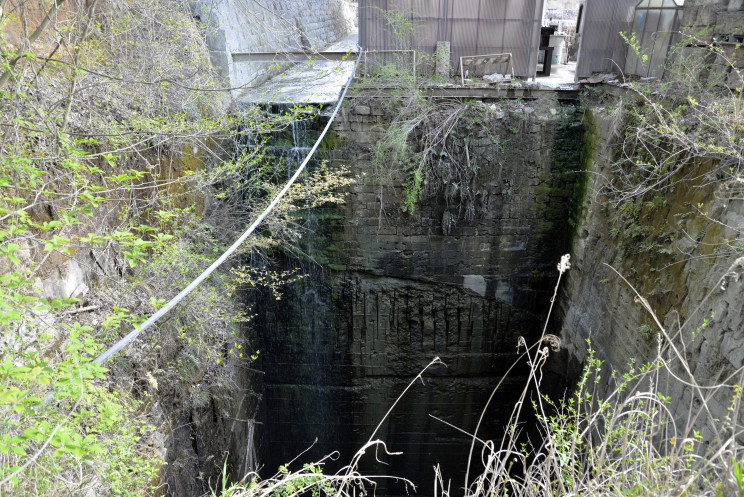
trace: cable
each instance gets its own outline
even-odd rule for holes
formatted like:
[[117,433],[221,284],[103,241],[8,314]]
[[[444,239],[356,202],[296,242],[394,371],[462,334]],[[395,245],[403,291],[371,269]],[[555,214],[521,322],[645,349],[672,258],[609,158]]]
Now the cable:
[[106,361],[152,325],[188,295],[226,260],[253,232],[258,225],[263,221],[298,178],[317,149],[333,122],[341,106],[353,79],[362,56],[362,50],[360,50],[359,55],[341,96],[326,126],[318,139],[300,166],[284,187],[269,205],[240,238],[238,238],[230,248],[176,296],[143,323],[140,328],[132,331],[92,362],[101,363]]

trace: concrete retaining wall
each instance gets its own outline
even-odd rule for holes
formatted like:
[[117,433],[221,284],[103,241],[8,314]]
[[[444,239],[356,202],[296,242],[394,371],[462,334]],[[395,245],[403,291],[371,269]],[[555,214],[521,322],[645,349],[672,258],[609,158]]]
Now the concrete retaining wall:
[[210,32],[208,38],[213,64],[221,70],[232,86],[256,86],[285,69],[286,65],[279,66],[263,63],[232,62],[232,53],[318,50],[346,36],[349,31],[354,28],[353,18],[355,14],[353,4],[347,0],[198,0],[191,3],[192,14],[206,24]]

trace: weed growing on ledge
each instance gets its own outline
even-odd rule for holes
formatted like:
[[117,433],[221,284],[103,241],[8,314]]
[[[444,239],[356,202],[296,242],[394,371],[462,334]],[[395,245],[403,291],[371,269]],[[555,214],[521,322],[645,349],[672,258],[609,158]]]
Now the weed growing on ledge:
[[473,146],[471,138],[483,132],[498,151],[502,151],[500,137],[488,126],[489,112],[488,108],[476,102],[445,101],[436,102],[426,98],[418,91],[400,99],[390,99],[389,113],[395,116],[382,137],[375,145],[373,162],[374,178],[383,188],[391,184],[396,177],[404,176],[404,202],[400,209],[410,214],[414,213],[419,202],[443,194],[447,205],[457,205],[458,217],[462,216],[469,221],[475,218],[477,189],[475,182],[479,165],[470,157]]
[[654,335],[651,326],[647,324],[644,324],[639,327],[638,333],[644,340],[648,341],[651,340]]
[[371,180],[380,186],[380,199],[385,188],[398,181],[404,186],[404,197],[400,210],[412,215],[420,202],[443,194],[448,205],[457,204],[458,218],[462,216],[469,221],[475,218],[476,191],[474,181],[479,166],[470,158],[473,147],[471,137],[482,132],[501,152],[501,139],[488,124],[488,108],[473,101],[453,100],[436,102],[424,96],[424,88],[435,82],[440,82],[442,77],[429,74],[441,54],[427,54],[416,49],[416,34],[418,27],[401,8],[386,10],[375,7],[379,12],[398,47],[396,51],[378,53],[370,52],[365,61],[360,79],[355,86],[373,92],[385,88],[385,113],[395,117],[382,131],[384,136],[373,146],[373,174]]
[[[624,102],[622,115],[626,121],[622,137],[622,153],[614,168],[612,181],[608,185],[614,204],[619,205],[636,198],[645,198],[657,208],[664,206],[663,197],[674,192],[677,185],[703,179],[700,183],[719,185],[721,197],[726,197],[726,190],[738,192],[742,173],[742,155],[744,94],[741,90],[744,78],[737,64],[735,52],[727,47],[705,42],[698,35],[681,33],[682,40],[670,49],[663,78],[628,82],[633,97]],[[632,36],[625,40],[640,59],[644,57]],[[716,69],[701,62],[714,57],[718,65]],[[699,212],[707,216],[700,207]]]

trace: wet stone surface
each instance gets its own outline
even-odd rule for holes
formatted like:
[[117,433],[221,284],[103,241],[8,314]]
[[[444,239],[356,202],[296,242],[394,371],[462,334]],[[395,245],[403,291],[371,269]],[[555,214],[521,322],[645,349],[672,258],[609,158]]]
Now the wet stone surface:
[[[366,440],[405,386],[436,356],[447,366],[435,366],[406,394],[376,436],[404,455],[382,457],[390,466],[368,464],[365,469],[412,478],[425,496],[431,493],[432,467],[439,462],[446,478],[462,478],[471,439],[428,415],[434,415],[467,431],[473,431],[488,396],[517,356],[517,338],[539,336],[556,276],[555,265],[570,237],[568,221],[576,176],[566,173],[581,170],[582,127],[574,106],[562,106],[554,99],[533,104],[499,103],[483,125],[499,137],[496,144],[485,136],[470,135],[471,159],[479,165],[473,186],[478,192],[475,218],[469,221],[441,196],[421,203],[413,215],[401,211],[403,174],[385,189],[361,179],[351,189],[347,203],[341,207],[308,213],[312,232],[303,240],[305,250],[318,263],[300,262],[309,276],[289,287],[282,301],[261,300],[256,302],[258,333],[264,379],[262,450],[264,464],[273,470],[317,442],[301,459],[315,459],[338,449],[341,463],[345,465]],[[357,176],[371,175],[371,148],[390,119],[375,100],[345,107],[334,128],[336,146],[325,155],[333,163],[349,165]],[[498,439],[500,422],[508,416],[525,381],[519,370],[504,385],[489,409],[479,437]],[[401,485],[377,489],[384,495],[405,494]],[[449,220],[446,235],[442,219]]]

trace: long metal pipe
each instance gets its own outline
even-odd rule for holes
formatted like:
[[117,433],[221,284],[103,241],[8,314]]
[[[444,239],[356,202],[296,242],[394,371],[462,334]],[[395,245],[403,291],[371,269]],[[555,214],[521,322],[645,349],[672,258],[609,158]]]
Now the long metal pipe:
[[92,362],[101,363],[106,361],[147,329],[153,325],[188,295],[202,282],[208,277],[238,249],[275,207],[280,200],[298,178],[303,171],[330,128],[340,108],[355,74],[361,58],[361,50],[351,75],[335,108],[326,126],[318,139],[298,169],[275,198],[263,212],[220,258],[213,263],[175,297],[144,322],[139,329],[135,329],[98,357]]

